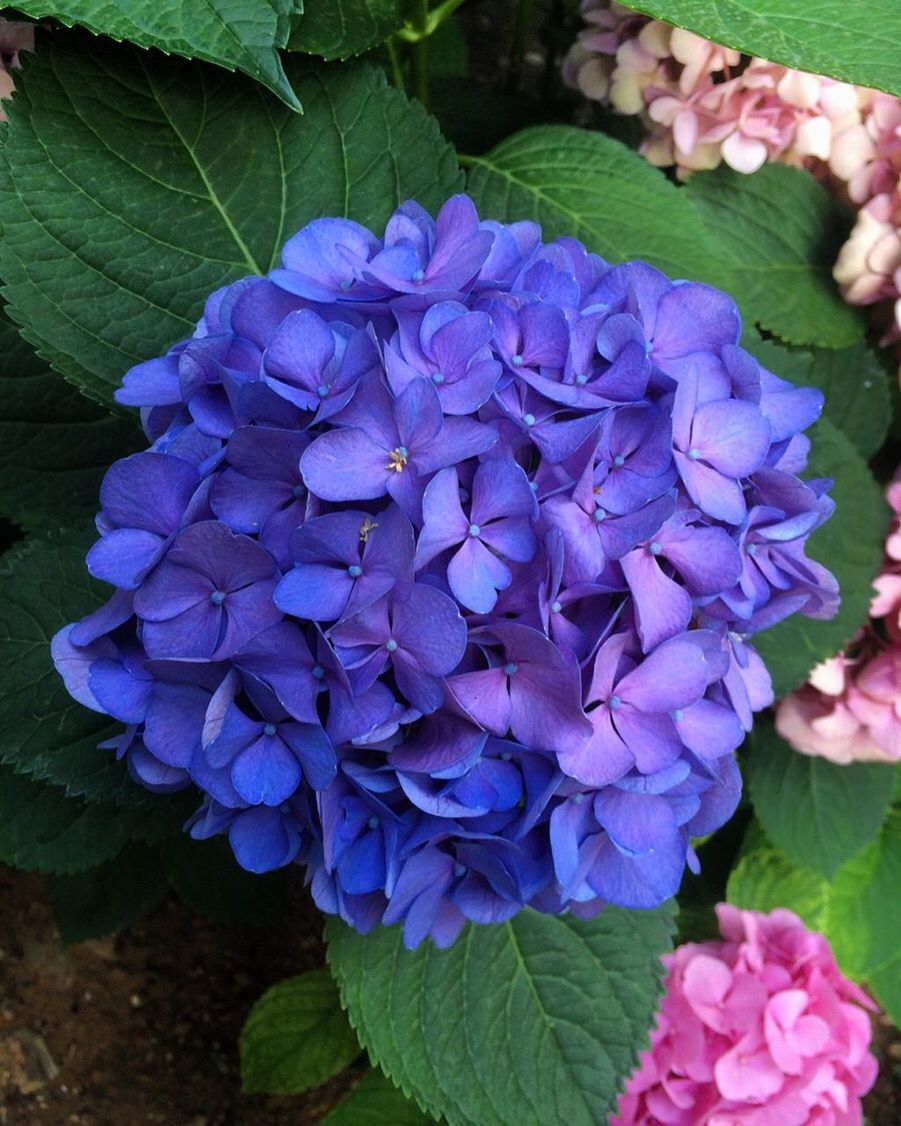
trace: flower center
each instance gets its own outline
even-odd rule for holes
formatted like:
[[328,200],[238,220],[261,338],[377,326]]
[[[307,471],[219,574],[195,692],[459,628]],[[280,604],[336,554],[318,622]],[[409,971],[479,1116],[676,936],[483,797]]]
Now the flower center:
[[649,549],[652,555],[656,556],[660,555],[662,551],[662,547],[658,542],[654,541],[649,545]]
[[470,537],[477,538],[480,534],[480,526],[473,523],[468,526],[468,533]]
[[624,456],[620,455],[616,455],[613,460],[613,464],[617,467],[621,467],[625,464],[625,460]]
[[552,613],[557,614],[561,612],[562,608],[562,604],[559,600],[555,600],[551,605],[550,610],[551,608]]
[[394,472],[399,473],[403,471],[407,464],[409,453],[405,446],[399,446],[389,452],[389,462],[386,467],[389,472]]
[[431,377],[433,383],[437,385],[441,385],[445,381],[445,377],[443,373],[439,372],[434,372]]
[[588,381],[588,376],[584,374],[577,374],[575,377],[575,383],[579,386],[584,386]]
[[504,667],[504,671],[507,676],[513,676],[518,670],[518,665],[514,662],[508,662]]
[[454,877],[461,878],[466,875],[467,871],[468,871],[467,866],[459,862],[454,865]]
[[216,606],[221,606],[224,602],[226,598],[226,593],[220,590],[216,590],[211,593],[210,598],[211,603]]
[[304,496],[306,492],[306,488],[303,484],[299,484],[293,487],[292,494],[295,499],[300,498]]
[[360,577],[362,573],[362,569],[358,564],[353,564],[348,566],[347,571],[350,577],[355,579]]
[[692,460],[698,460],[701,456],[698,447],[691,447],[688,452],[688,457]]
[[418,269],[413,273],[412,278],[413,282],[417,284],[421,284],[424,280],[424,270]]
[[271,737],[276,734],[276,725],[271,723],[267,723],[264,727],[263,731],[265,735]]
[[367,823],[370,830],[374,830],[379,827],[380,823],[380,818],[374,815],[369,818]]
[[536,419],[533,413],[528,413],[523,416],[522,421],[526,427],[531,427],[535,425]]
[[325,670],[322,666],[317,664],[312,667],[311,671],[311,675],[315,678],[313,679],[321,680],[325,677]]
[[518,353],[512,356],[511,361],[513,365],[518,367],[523,364],[523,356]]
[[602,508],[597,508],[593,515],[593,519],[595,523],[599,523],[604,521],[606,519],[607,515],[606,511]]
[[398,647],[397,641],[393,638],[389,638],[385,643],[385,647],[387,651],[392,653],[396,651]]
[[320,398],[324,398],[328,396],[329,392],[328,386],[324,384],[320,384],[317,389],[317,393]]
[[614,695],[609,698],[608,705],[610,709],[615,711],[620,707],[622,702],[620,698]]

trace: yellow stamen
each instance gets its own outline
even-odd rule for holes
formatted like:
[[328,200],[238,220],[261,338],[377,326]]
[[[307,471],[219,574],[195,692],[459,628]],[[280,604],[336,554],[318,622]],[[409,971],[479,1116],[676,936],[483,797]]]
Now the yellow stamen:
[[400,446],[389,452],[389,462],[385,469],[399,473],[403,471],[406,466],[408,458],[408,453],[405,447]]
[[364,543],[368,542],[369,534],[378,527],[378,523],[371,520],[371,518],[367,516],[360,528],[359,533],[360,541]]

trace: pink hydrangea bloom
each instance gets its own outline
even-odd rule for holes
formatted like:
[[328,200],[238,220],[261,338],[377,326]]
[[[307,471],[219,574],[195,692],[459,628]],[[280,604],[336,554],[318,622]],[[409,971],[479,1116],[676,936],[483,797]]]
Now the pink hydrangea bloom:
[[804,754],[822,756],[839,765],[859,761],[901,762],[901,470],[885,493],[894,515],[886,543],[884,562],[870,607],[871,624],[860,631],[846,651],[815,667],[807,684],[780,702],[776,714],[776,730],[793,748]]
[[826,939],[807,930],[797,915],[781,909],[765,915],[721,904],[716,908],[723,940],[682,946],[662,959],[666,967],[665,993],[649,1050],[644,1053],[609,1124],[615,1126],[858,1126],[862,1122],[861,1098],[874,1083],[879,1065],[870,1050],[871,1027],[867,1009],[876,1009],[866,996],[840,973]]
[[[9,21],[0,17],[0,102],[11,96],[15,88],[10,70],[20,67],[19,53],[23,50],[34,51],[34,25],[30,23]],[[5,114],[0,103],[0,122],[5,121]]]
[[[687,31],[638,16],[604,0],[583,0],[582,11],[588,28],[582,32],[564,64],[564,80],[591,99],[606,101],[622,113],[640,115],[648,133],[641,150],[651,163],[662,166],[676,165],[681,175],[725,162],[741,172],[753,172],[767,161],[775,160],[807,166],[822,164],[824,173],[836,137],[845,136],[849,163],[858,164],[874,143],[863,124],[862,110],[871,95],[845,83],[742,56],[739,52],[713,43]],[[853,130],[863,128],[861,137]]]

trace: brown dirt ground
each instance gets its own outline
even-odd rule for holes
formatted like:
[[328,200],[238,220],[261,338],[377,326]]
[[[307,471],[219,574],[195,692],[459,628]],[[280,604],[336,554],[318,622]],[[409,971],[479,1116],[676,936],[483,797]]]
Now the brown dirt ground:
[[0,868],[0,1126],[304,1126],[316,1124],[351,1084],[351,1077],[339,1077],[310,1094],[294,1097],[246,1096],[240,1092],[237,1039],[249,1009],[263,991],[278,980],[322,965],[321,918],[302,892],[291,903],[280,926],[264,932],[223,926],[205,920],[172,899],[144,920],[114,937],[63,947],[54,926],[43,877]]
[[[291,1098],[251,1096],[241,1094],[236,1040],[251,1005],[274,981],[323,965],[320,917],[301,891],[291,901],[281,925],[268,931],[243,930],[211,923],[171,899],[146,919],[114,937],[63,948],[54,926],[43,877],[0,869],[0,1126],[315,1126],[350,1086],[353,1078],[345,1075],[306,1095]],[[883,1063],[878,1085],[864,1103],[870,1126],[900,1126],[901,1117],[901,1034],[884,1020],[876,1020],[877,1051]]]

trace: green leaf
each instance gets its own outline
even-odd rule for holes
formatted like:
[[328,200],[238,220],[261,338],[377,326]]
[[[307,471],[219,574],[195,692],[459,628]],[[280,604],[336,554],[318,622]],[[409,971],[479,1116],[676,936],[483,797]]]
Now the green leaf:
[[827,928],[837,959],[853,975],[865,978],[892,963],[901,963],[899,940],[901,933],[901,898],[898,893],[901,883],[901,810],[892,810],[878,837],[861,853],[846,864],[835,877],[828,913]]
[[43,357],[91,396],[107,401],[130,365],[153,356],[191,331],[209,292],[244,275],[268,272],[288,237],[314,217],[342,214],[378,229],[398,203],[409,197],[434,210],[461,185],[454,153],[423,108],[388,86],[383,72],[363,64],[292,70],[306,109],[302,117],[275,103],[253,84],[198,65],[156,58],[151,71],[145,55],[131,48],[66,35],[45,46],[17,77],[17,96],[10,102],[8,140],[0,151],[0,268],[12,316]]
[[837,505],[833,516],[809,539],[808,554],[833,572],[840,586],[841,606],[834,619],[822,621],[796,615],[752,639],[771,672],[777,697],[786,694],[806,679],[813,667],[845,646],[861,624],[867,620],[873,581],[881,567],[888,512],[881,490],[851,442],[826,419],[822,419],[808,432],[812,442],[808,477],[829,477],[835,482],[830,494]]
[[408,1099],[376,1068],[366,1072],[351,1092],[322,1120],[322,1126],[433,1126],[434,1120],[432,1116],[421,1110],[414,1100]]
[[705,280],[733,295],[745,316],[788,342],[836,348],[850,346],[862,337],[866,327],[865,311],[845,304],[831,274],[838,250],[848,233],[849,222],[825,187],[805,172],[779,165],[767,165],[751,177],[725,167],[693,175],[684,189],[717,245],[718,257],[710,262]]
[[50,886],[50,897],[55,919],[63,942],[70,944],[106,935],[125,928],[154,909],[167,894],[167,882],[158,850],[139,844],[126,847],[114,860],[83,872],[54,878]]
[[786,908],[796,913],[810,930],[823,931],[830,897],[830,886],[824,878],[812,870],[793,866],[782,853],[774,849],[753,850],[745,855],[731,874],[727,885],[726,898],[728,902],[744,909],[767,913],[779,907]]
[[0,862],[25,869],[34,869],[55,874],[69,874],[98,866],[112,859],[132,840],[153,844],[178,831],[187,811],[183,802],[157,797],[152,806],[139,809],[102,802],[88,802],[66,796],[62,789],[15,774],[9,767],[0,766]]
[[84,561],[85,536],[58,534],[43,541],[26,542],[4,557],[0,577],[0,761],[17,772],[64,787],[67,794],[137,806],[152,806],[155,800],[129,778],[124,763],[116,763],[112,752],[97,749],[99,743],[120,731],[122,727],[76,703],[68,694],[50,656],[50,641],[57,630],[101,605],[106,591],[88,575]]
[[749,338],[742,343],[765,366],[776,374],[800,385],[815,386],[824,392],[825,400],[823,416],[850,440],[865,459],[872,457],[881,447],[887,435],[891,419],[891,389],[887,373],[880,358],[865,344],[859,343],[845,349],[817,349],[811,350],[789,349],[775,342]]
[[411,953],[403,948],[400,928],[381,928],[363,937],[333,918],[327,923],[328,959],[340,986],[342,1000],[365,1048],[391,1079],[435,1115],[444,1115],[451,1126],[492,1126],[540,1122],[592,1126],[612,1111],[623,1080],[634,1066],[638,1050],[645,1046],[660,993],[660,955],[671,947],[672,903],[654,911],[633,912],[608,908],[593,922],[543,915],[526,909],[504,924],[468,927],[449,950],[439,951],[427,942]]
[[295,19],[288,44],[289,50],[319,56],[327,60],[344,60],[364,52],[383,41],[403,25],[399,0],[308,0],[302,15]]
[[240,1044],[242,1083],[244,1091],[253,1093],[296,1094],[317,1086],[341,1071],[359,1055],[361,1048],[341,1006],[335,982],[327,970],[317,970],[280,982],[268,990],[254,1005],[241,1033]]
[[101,477],[111,462],[146,445],[135,420],[115,416],[88,400],[40,361],[4,315],[0,314],[0,514],[27,530],[78,524],[88,526],[98,506],[97,495]]
[[288,878],[287,869],[262,875],[252,874],[239,866],[225,837],[216,837],[206,841],[197,841],[185,836],[178,836],[169,843],[165,852],[165,864],[172,888],[185,903],[200,914],[227,925],[270,926],[279,921]]
[[[37,19],[50,17],[66,25],[83,27],[95,34],[133,43],[142,48],[157,48],[165,53],[203,60],[233,71],[240,70],[270,89],[295,111],[302,108],[284,71],[276,48],[286,46],[291,17],[303,8],[296,0],[180,0],[176,3],[160,3],[154,0],[18,0],[15,7],[21,12]],[[42,39],[38,50],[46,50],[46,39]],[[144,59],[155,66],[157,60]]]
[[640,257],[675,277],[709,280],[716,253],[688,196],[626,146],[602,134],[565,126],[547,125],[526,129],[506,139],[485,155],[473,158],[468,188],[483,216],[503,221],[530,219],[541,223],[546,240],[566,235],[583,240],[590,250],[616,262]]
[[735,0],[624,0],[625,6],[692,31],[714,42],[797,69],[824,74],[852,83],[901,94],[901,61],[897,45],[901,42],[901,9],[894,0],[821,0],[811,3],[807,0]]
[[831,879],[844,863],[877,837],[891,803],[893,782],[891,768],[882,764],[855,764],[839,766],[819,757],[804,755],[793,750],[781,740],[770,723],[759,720],[755,725],[746,762],[750,777],[750,795],[756,814],[770,841],[794,864],[812,869]]

